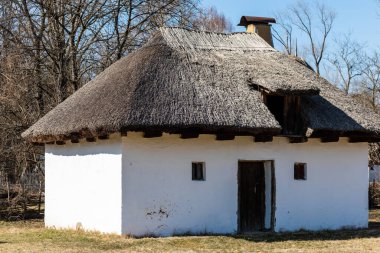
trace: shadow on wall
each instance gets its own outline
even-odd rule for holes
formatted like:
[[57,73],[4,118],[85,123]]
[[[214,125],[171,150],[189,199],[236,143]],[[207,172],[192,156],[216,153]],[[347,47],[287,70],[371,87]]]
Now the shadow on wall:
[[68,143],[64,145],[45,145],[45,152],[48,153],[59,156],[80,156],[99,155],[103,154],[104,155],[121,155],[122,149],[121,139],[117,140],[100,140],[96,142],[83,142],[75,144]]

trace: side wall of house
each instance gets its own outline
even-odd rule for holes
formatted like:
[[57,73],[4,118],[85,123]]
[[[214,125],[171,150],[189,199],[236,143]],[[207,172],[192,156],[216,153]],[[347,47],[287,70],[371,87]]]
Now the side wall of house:
[[77,144],[53,145],[46,145],[45,154],[45,174],[46,178],[45,189],[46,194],[45,201],[45,225],[48,227],[65,228],[82,228],[86,230],[95,230],[104,232],[121,234],[121,195],[122,191],[121,182],[122,162],[121,139],[118,135],[108,140],[102,140],[92,143],[83,141]]
[[[276,178],[278,178],[276,186],[276,194],[277,198],[276,205],[276,231],[291,231],[303,229],[310,230],[315,230],[349,228],[361,228],[368,227],[368,143],[348,143],[345,138],[338,143],[321,143],[317,140],[312,140],[307,144],[286,145],[286,155],[276,160]],[[307,163],[307,180],[293,180],[293,162],[300,162]]]
[[[274,160],[276,182],[276,231],[292,231],[302,229],[312,230],[327,229],[336,229],[344,227],[366,227],[368,218],[367,201],[368,174],[367,161],[367,143],[349,143],[343,138],[337,143],[322,143],[317,139],[311,139],[308,143],[289,144],[287,138],[275,138],[273,142],[265,143],[254,143],[251,137],[237,137],[231,141],[216,141],[215,136],[203,135],[196,139],[180,139],[178,135],[165,135],[161,138],[143,139],[140,133],[132,133],[122,138],[123,154],[123,234],[145,235],[149,234],[164,235],[187,233],[235,233],[237,229],[237,169],[239,160]],[[192,161],[205,162],[206,174],[206,181],[192,181],[191,166]],[[294,162],[307,162],[307,180],[303,181],[294,180]]]

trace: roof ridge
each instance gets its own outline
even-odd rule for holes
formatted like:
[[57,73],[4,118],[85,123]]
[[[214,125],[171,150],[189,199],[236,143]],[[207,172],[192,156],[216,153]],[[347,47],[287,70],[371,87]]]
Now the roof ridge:
[[204,49],[205,50],[225,50],[232,51],[236,50],[247,51],[277,51],[258,35],[254,33],[218,33],[206,31],[193,30],[188,28],[172,27],[159,27],[159,33],[167,45],[173,49],[177,49],[179,48],[192,50],[196,49],[200,50]]
[[215,32],[204,30],[199,30],[191,28],[175,26],[162,26],[158,28],[161,29],[174,29],[185,30],[191,32],[201,33],[212,34],[224,35],[228,36],[238,34],[248,34],[250,33],[242,32],[228,32],[230,33],[222,32]]

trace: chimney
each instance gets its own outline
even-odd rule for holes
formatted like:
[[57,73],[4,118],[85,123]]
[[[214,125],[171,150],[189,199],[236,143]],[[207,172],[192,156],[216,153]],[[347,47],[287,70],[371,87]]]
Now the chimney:
[[270,45],[273,47],[273,42],[270,23],[276,23],[276,20],[273,18],[262,17],[246,16],[242,16],[240,22],[237,26],[244,26],[246,27],[246,31],[247,33],[251,33],[255,32],[256,33],[262,38]]

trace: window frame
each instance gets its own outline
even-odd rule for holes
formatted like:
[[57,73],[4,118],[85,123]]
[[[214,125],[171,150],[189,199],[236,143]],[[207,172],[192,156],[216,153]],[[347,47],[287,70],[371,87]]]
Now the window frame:
[[[206,167],[205,162],[195,161],[193,161],[192,164],[192,181],[205,181],[206,179]],[[199,178],[198,172],[200,171],[196,171],[199,169],[199,164],[201,167],[201,175]]]
[[[293,176],[294,180],[301,181],[306,181],[307,179],[307,163],[303,162],[295,162],[294,165],[294,174]],[[301,174],[298,170],[298,169],[302,169],[303,171]],[[301,166],[303,167],[300,167]]]

